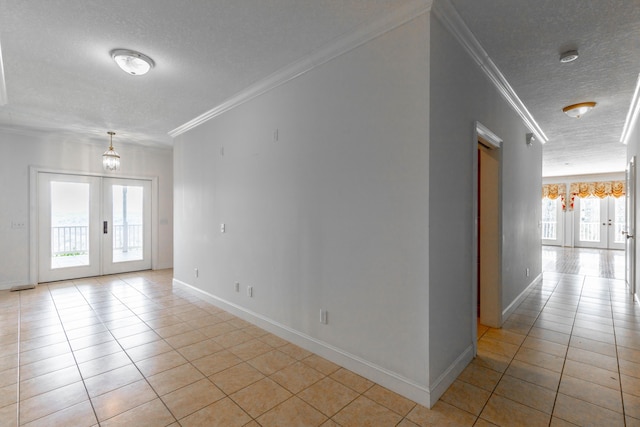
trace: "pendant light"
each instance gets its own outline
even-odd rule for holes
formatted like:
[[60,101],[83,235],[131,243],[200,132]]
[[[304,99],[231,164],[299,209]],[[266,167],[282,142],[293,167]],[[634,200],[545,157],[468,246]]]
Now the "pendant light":
[[119,169],[120,165],[120,156],[114,149],[112,143],[112,139],[116,132],[110,131],[106,133],[110,135],[110,142],[109,149],[102,155],[103,161],[103,167],[105,171],[114,171]]

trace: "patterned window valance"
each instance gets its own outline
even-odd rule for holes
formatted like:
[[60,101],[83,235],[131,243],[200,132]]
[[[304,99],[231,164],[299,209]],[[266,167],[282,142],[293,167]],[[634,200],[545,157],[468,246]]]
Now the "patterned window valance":
[[566,208],[566,184],[544,184],[542,188],[542,197],[545,198],[545,197],[554,200],[560,198],[562,205],[562,209],[565,210]]
[[[603,198],[610,196],[618,198],[625,195],[626,186],[624,181],[606,181],[602,182],[579,182],[571,183],[569,192],[570,200],[570,210],[573,210],[575,197],[585,198],[593,196]],[[547,197],[553,200],[560,197],[562,204],[562,209],[566,211],[566,199],[567,195],[566,188],[566,184],[544,184],[542,191],[542,198]]]
[[573,210],[574,206],[575,197],[585,198],[594,196],[602,199],[603,198],[610,196],[618,198],[625,195],[626,186],[624,181],[608,181],[604,182],[588,182],[572,183],[570,189],[571,196],[570,209]]
[[612,196],[617,198],[625,195],[625,181],[607,181],[605,182],[586,182],[572,183],[570,189],[571,196],[576,196],[583,198],[594,196],[601,198],[604,198],[608,196]]

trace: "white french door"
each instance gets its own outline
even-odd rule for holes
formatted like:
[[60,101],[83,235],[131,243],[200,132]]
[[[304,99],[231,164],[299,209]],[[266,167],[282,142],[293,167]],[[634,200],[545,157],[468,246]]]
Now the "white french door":
[[103,183],[104,202],[103,207],[103,274],[110,274],[147,269],[151,269],[151,181],[126,179],[104,178]]
[[542,234],[541,236],[543,245],[551,245],[562,246],[564,233],[564,218],[560,197],[552,200],[546,197],[542,199]]
[[151,268],[151,181],[145,180],[105,178],[93,176],[45,173],[38,173],[38,282],[44,282],[142,270]]
[[574,211],[577,216],[574,221],[575,225],[575,238],[576,246],[581,247],[587,247],[605,249],[625,249],[625,236],[623,232],[625,229],[625,220],[626,202],[625,198],[621,198],[607,197],[603,199],[596,197],[589,197],[587,198],[576,198],[576,206]]

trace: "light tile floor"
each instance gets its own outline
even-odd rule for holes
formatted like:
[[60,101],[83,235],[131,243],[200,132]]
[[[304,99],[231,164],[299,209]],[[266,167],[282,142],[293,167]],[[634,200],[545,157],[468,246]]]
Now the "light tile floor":
[[640,425],[640,308],[629,299],[623,281],[582,274],[555,273],[570,262],[552,262],[549,251],[544,258],[547,274],[500,330],[479,326],[479,354],[431,410],[420,406],[320,357],[310,353],[202,301],[183,290],[171,286],[171,270],[127,274],[39,285],[34,291],[0,292],[0,426],[91,426],[95,425],[160,426],[425,426],[429,425],[500,426]]

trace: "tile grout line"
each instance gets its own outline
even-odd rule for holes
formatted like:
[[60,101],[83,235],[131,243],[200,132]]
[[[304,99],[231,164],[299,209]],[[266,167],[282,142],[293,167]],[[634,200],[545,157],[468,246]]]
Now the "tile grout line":
[[[571,340],[573,336],[573,330],[575,325],[577,314],[585,284],[586,276],[583,276],[580,288],[580,295],[576,306],[576,310],[573,317],[573,321],[571,327],[571,331],[569,334],[569,341],[567,344],[567,348],[562,365],[562,368],[560,372],[560,377],[556,391],[556,393],[551,411],[550,426],[553,419],[553,412],[554,414],[558,396],[560,393],[559,391],[562,381],[565,367],[568,356],[568,352],[571,345]],[[564,420],[568,422],[568,420]]]
[[[251,415],[247,413],[245,409],[243,408],[225,392],[216,385],[209,379],[210,378],[196,366],[193,364],[191,360],[186,359],[188,364],[196,370],[202,375],[209,381],[224,394],[225,398],[229,398],[232,402],[238,406],[251,420],[255,420]],[[124,305],[141,321],[155,333],[174,351],[175,351],[183,357],[184,357],[178,350],[163,337],[156,333],[155,328],[150,325],[136,313],[132,309],[128,307],[126,303],[114,294],[115,299],[116,298]],[[147,378],[140,370],[140,372],[145,379],[149,385],[154,391],[160,400],[167,409],[172,415],[176,421],[176,422],[180,423],[179,420],[166,404],[162,398],[155,390],[147,380]],[[187,385],[177,388],[179,389],[174,390],[170,393],[187,387],[193,383]],[[182,417],[181,419],[185,418],[199,411],[197,410],[193,412]],[[136,289],[138,292],[146,298],[152,300],[148,296],[141,292]],[[133,361],[126,352],[127,351],[123,349],[134,365],[137,367]],[[229,321],[224,319],[221,323],[226,323]],[[129,286],[134,287],[130,284],[122,279]],[[216,403],[224,399],[224,398],[217,400]],[[170,314],[171,316],[175,316],[180,318],[174,314]],[[228,349],[222,346],[225,351]],[[241,330],[241,328],[236,328],[236,330]],[[192,302],[188,302],[189,304],[193,304]],[[187,323],[187,320],[182,322]],[[249,386],[243,387],[243,389]],[[113,338],[117,341],[115,337]],[[232,367],[226,368],[228,369]],[[236,366],[240,364],[235,365]],[[206,338],[209,339],[211,338]],[[156,356],[151,356],[154,357]],[[202,356],[205,357],[207,356]],[[242,361],[245,362],[247,361]],[[164,372],[166,371],[161,371]]]
[[[126,350],[112,332],[112,331],[106,324],[104,320],[96,310],[91,302],[87,299],[85,295],[78,287],[75,282],[72,283],[78,292],[87,303],[102,325],[108,332],[124,353],[148,385],[172,416],[177,423],[177,419],[167,406],[158,393],[149,382],[147,378],[140,370]],[[149,326],[119,297],[109,288],[108,290],[109,294],[128,309],[140,320],[145,323],[145,325]],[[88,388],[87,393],[99,425],[103,423],[98,417],[97,413],[93,404],[93,398],[89,395]],[[124,282],[127,286],[132,288],[143,296],[148,299],[149,298],[125,280],[119,277],[116,278]],[[84,384],[84,377],[80,369],[74,354],[73,356]],[[127,411],[134,409],[150,402],[145,402],[133,408],[128,409]],[[133,383],[130,383],[112,390],[102,394],[104,394],[121,388]],[[104,421],[123,414],[121,413],[108,418]],[[100,286],[106,286],[105,284],[98,282]],[[112,277],[118,276],[116,274]],[[163,341],[165,340],[161,337]],[[85,388],[86,390],[86,383]]]
[[[494,389],[493,395],[498,385],[515,359],[515,357],[522,347],[524,343],[529,336],[536,323],[539,319],[548,303],[551,297],[556,290],[559,284],[561,279],[557,279],[552,291],[549,294],[541,308],[539,310],[534,322],[527,331],[525,338],[519,346],[513,358],[511,359],[507,368],[501,377],[500,380]],[[553,417],[553,406],[549,415],[549,425],[551,424]],[[540,285],[540,293],[543,289],[542,285],[544,281],[544,275]],[[528,405],[524,405],[538,411],[540,410],[532,407]],[[556,391],[556,399],[557,397],[557,389]],[[565,354],[565,361],[566,359],[566,352]],[[554,400],[554,406],[555,404],[555,398]],[[568,352],[568,346],[567,349]],[[525,380],[524,381],[529,382]]]
[[626,426],[627,423],[626,418],[626,412],[623,386],[622,385],[622,375],[620,367],[620,359],[618,349],[617,337],[616,328],[616,320],[614,314],[614,308],[613,299],[611,291],[611,283],[608,287],[609,291],[609,299],[611,307],[611,315],[613,332],[614,342],[614,346],[616,357],[616,363],[618,370],[618,383],[620,387],[620,396],[622,408],[623,425]]
[[[529,336],[529,335],[535,324],[539,318],[547,303],[553,293],[557,287],[560,280],[558,278],[556,284],[550,294],[547,298],[544,305],[539,309],[534,321],[527,330],[525,337],[522,341],[518,346],[518,348],[514,354],[514,355],[510,360],[507,366],[504,371],[500,373],[500,377],[493,388],[489,397],[476,417],[476,422],[475,420],[474,425],[478,423],[479,420],[488,421],[481,417],[481,415],[485,409],[490,399],[495,395],[495,391],[502,380],[506,374],[507,370],[511,365],[516,355],[521,348],[523,344]],[[529,296],[538,290],[534,288],[530,291],[522,302],[518,306],[518,308],[524,303]],[[479,340],[492,328],[488,328],[480,337],[476,338]],[[536,410],[540,410],[527,405],[523,405]],[[550,423],[553,416],[553,410],[550,416]],[[540,287],[539,291],[542,291],[542,281]],[[528,383],[530,381],[522,380]],[[508,321],[508,317],[506,321],[504,322]],[[507,398],[509,397],[504,397]],[[520,402],[515,402],[518,403]]]
[[20,427],[20,406],[21,402],[20,395],[20,379],[21,363],[20,365],[21,357],[21,334],[22,300],[22,294],[19,294],[18,314],[17,331],[17,371],[16,376],[17,384],[16,391],[17,395],[16,414],[16,427]]
[[[155,393],[158,399],[162,402],[165,407],[173,417],[176,420],[173,422],[180,422],[175,415],[166,404],[162,398],[149,382],[147,378],[140,370],[136,364],[131,358],[124,347],[120,343],[116,337],[111,333],[111,329],[108,327],[106,325],[102,319],[99,314],[95,313],[100,320],[103,325],[109,332],[114,339],[122,349],[132,363],[140,373],[147,383]],[[129,310],[135,316],[155,333],[157,334],[154,328],[150,325],[136,313],[133,309],[129,307],[125,301],[115,294],[109,290],[109,291],[113,296],[115,298]],[[221,392],[242,410],[251,420],[255,420],[251,415],[247,413],[245,409],[243,408],[225,392],[221,390]],[[125,279],[120,278],[127,286],[133,288],[137,292],[147,299],[152,300],[148,296],[139,290],[135,288],[132,284],[126,281],[126,277]],[[188,362],[182,365],[188,364],[194,368],[215,386],[219,389],[206,375],[189,360],[186,361]],[[178,352],[178,354],[182,354],[176,348],[159,335],[162,341],[163,341],[174,351]],[[191,384],[180,387],[173,391],[179,390],[186,387]],[[228,323],[226,319],[219,323]],[[91,306],[93,311],[93,307],[87,299],[87,303]],[[193,412],[193,413],[186,415],[183,418],[190,415],[198,411]],[[84,297],[84,295],[79,289],[79,291]],[[236,330],[241,330],[241,328],[236,328]],[[135,409],[136,408],[132,408],[128,410]],[[218,400],[219,401],[225,398],[223,398]],[[265,378],[269,378],[266,375]],[[190,304],[194,303],[188,302]]]
[[[58,306],[55,299],[50,287],[47,285],[47,291],[49,294],[57,315],[59,321],[65,336],[66,342],[68,346],[74,361],[76,369],[77,369],[84,387],[88,400],[90,404],[96,420],[99,425],[99,420],[92,400],[88,391],[83,374],[80,370],[75,354],[71,346],[68,334],[61,317],[59,311]],[[55,412],[57,412],[67,408],[62,408]],[[77,288],[74,282],[74,286],[77,290]],[[47,416],[52,414],[48,414]]]

